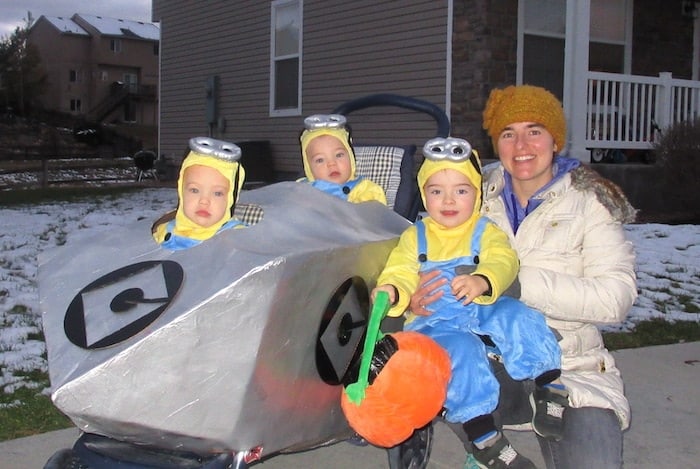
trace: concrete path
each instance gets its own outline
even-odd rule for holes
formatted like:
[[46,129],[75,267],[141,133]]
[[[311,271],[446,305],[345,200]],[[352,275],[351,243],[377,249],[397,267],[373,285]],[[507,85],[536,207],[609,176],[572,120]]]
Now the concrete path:
[[[626,384],[626,392],[632,406],[632,426],[625,434],[624,460],[626,469],[664,469],[700,467],[700,452],[697,447],[700,433],[700,342],[617,351],[614,355]],[[333,468],[338,469],[387,468],[386,451],[372,447],[356,447],[344,442],[327,447],[301,453],[276,456],[255,467],[263,469],[286,469]],[[0,443],[0,469],[41,469],[48,458],[58,449],[70,447],[78,436],[77,430],[73,428]],[[435,440],[428,468],[461,468],[464,463],[464,453],[460,442],[444,424],[437,424],[435,430]],[[517,448],[542,468],[542,461],[533,433],[508,432],[508,437]]]

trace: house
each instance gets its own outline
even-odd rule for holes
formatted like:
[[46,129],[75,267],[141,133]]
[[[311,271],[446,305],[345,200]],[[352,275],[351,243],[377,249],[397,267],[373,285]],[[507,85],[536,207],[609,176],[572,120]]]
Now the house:
[[[444,108],[451,120],[453,135],[467,138],[486,157],[493,157],[491,144],[481,126],[481,113],[491,88],[520,83],[546,86],[562,99],[569,124],[568,153],[586,162],[600,149],[649,149],[657,127],[700,116],[700,2],[683,0],[510,0],[406,0],[401,2],[296,0],[201,2],[152,0],[152,19],[161,23],[161,75],[160,154],[180,159],[189,136],[207,135],[226,140],[267,142],[277,179],[296,176],[301,169],[297,138],[306,115],[329,112],[348,100],[376,93],[391,93],[421,98]],[[420,144],[434,135],[435,127],[430,117],[402,109],[380,108],[350,115],[355,140],[383,143],[410,142]]]
[[28,42],[38,47],[43,67],[47,72],[48,85],[45,94],[39,98],[41,106],[46,110],[68,113],[94,123],[126,123],[156,126],[158,121],[157,104],[158,64],[160,31],[156,24],[75,13],[71,18],[40,16],[29,29]]

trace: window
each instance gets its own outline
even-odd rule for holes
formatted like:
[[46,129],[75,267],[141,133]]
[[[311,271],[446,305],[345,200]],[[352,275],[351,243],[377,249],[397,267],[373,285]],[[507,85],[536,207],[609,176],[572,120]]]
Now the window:
[[124,86],[131,93],[137,93],[138,89],[138,75],[135,73],[130,73],[126,72],[122,75]]
[[523,83],[541,86],[548,89],[561,99],[563,95],[565,29],[566,21],[566,0],[524,0],[524,10],[523,53],[522,62],[523,66],[522,79]]
[[158,56],[159,54],[159,42],[155,42],[153,45],[153,55]]
[[110,42],[110,50],[115,53],[120,53],[122,50],[122,46],[121,39],[111,39]]
[[[521,0],[522,12],[522,82],[545,87],[550,90],[561,99],[563,95],[563,86],[566,30],[566,7],[576,0]],[[629,35],[626,26],[631,6],[630,0],[590,0],[589,50],[589,70],[622,73],[626,70],[625,57],[629,52],[627,46]]]
[[625,0],[591,0],[590,32],[589,49],[589,70],[616,73],[624,73],[625,69],[626,25],[626,9]]
[[70,102],[70,108],[71,112],[80,112],[81,110],[81,100],[79,99],[71,99]]
[[72,83],[74,83],[78,81],[78,72],[75,70],[69,70],[69,81]]
[[301,115],[301,61],[302,39],[302,0],[276,0],[271,3],[271,28],[270,111],[271,115],[278,116]]

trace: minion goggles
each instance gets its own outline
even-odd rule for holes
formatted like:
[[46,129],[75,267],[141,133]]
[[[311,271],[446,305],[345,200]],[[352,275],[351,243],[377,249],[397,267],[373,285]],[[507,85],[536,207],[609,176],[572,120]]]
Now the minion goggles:
[[242,152],[240,148],[235,144],[206,137],[196,137],[189,140],[189,149],[196,153],[209,156],[228,162],[237,162],[240,160]]
[[347,121],[345,116],[338,114],[315,114],[304,119],[305,128],[308,130],[329,129],[344,129]]

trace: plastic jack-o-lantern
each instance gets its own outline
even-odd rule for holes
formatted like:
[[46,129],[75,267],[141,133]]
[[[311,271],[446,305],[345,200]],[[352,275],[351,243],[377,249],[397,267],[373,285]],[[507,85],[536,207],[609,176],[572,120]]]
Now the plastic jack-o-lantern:
[[[373,320],[371,316],[357,383],[350,384],[341,395],[341,407],[351,427],[367,441],[377,446],[392,447],[409,438],[415,430],[424,426],[437,416],[443,406],[451,373],[450,360],[447,352],[428,336],[415,332],[399,332],[387,335],[375,343],[378,332],[371,331]],[[371,357],[365,357],[368,351],[372,353]],[[373,317],[377,308],[376,299]]]

